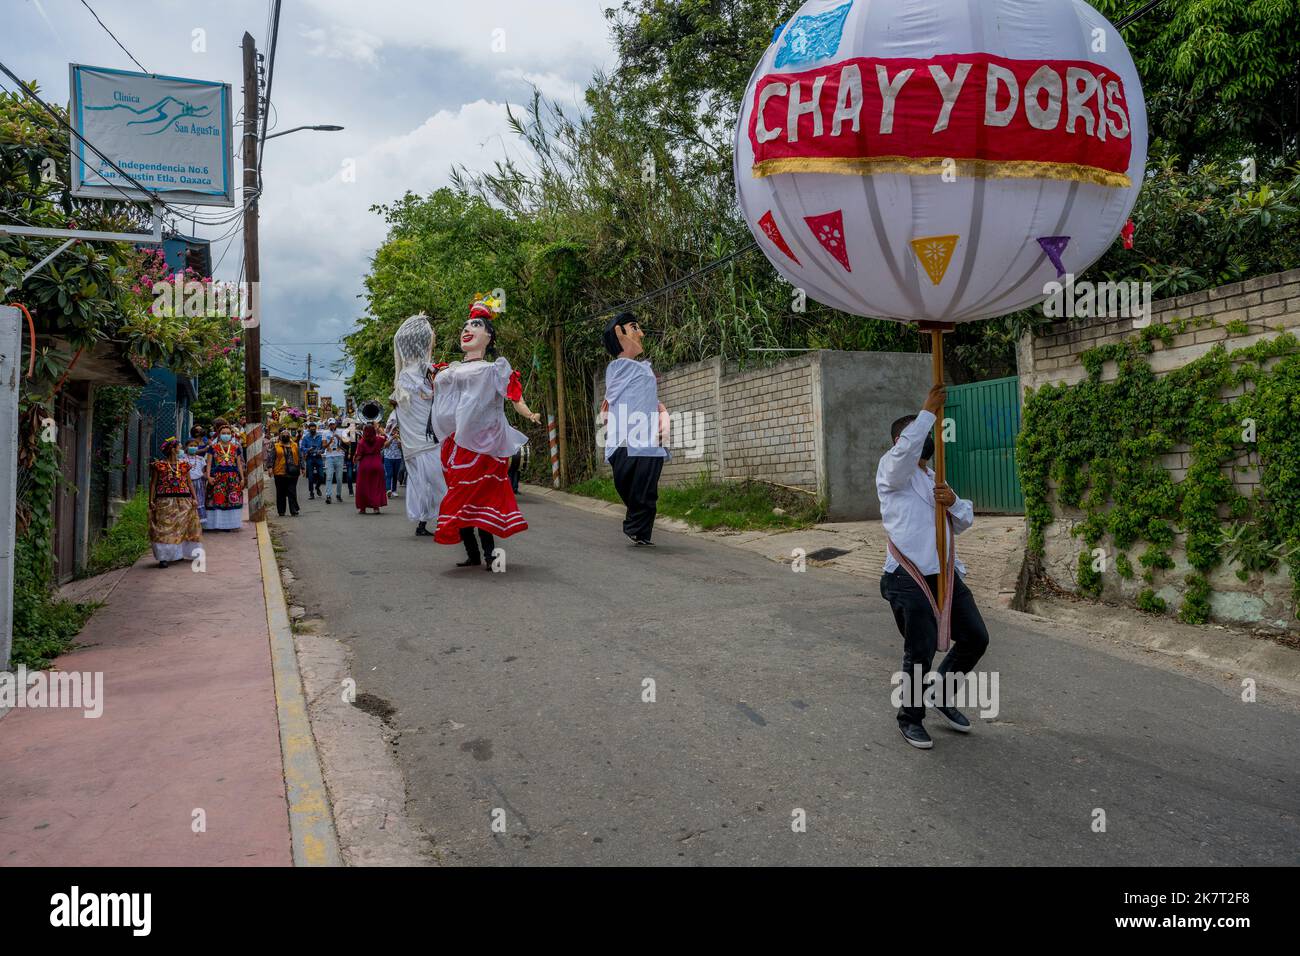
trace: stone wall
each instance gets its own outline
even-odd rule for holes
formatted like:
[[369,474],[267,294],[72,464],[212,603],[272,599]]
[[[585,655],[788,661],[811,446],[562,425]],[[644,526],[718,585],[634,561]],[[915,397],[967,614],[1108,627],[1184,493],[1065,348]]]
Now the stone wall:
[[[1168,345],[1156,339],[1148,362],[1157,375],[1165,375],[1208,353],[1217,343],[1232,351],[1289,331],[1300,335],[1300,270],[1293,270],[1152,303],[1151,324],[1169,323],[1179,319],[1193,320],[1185,331],[1174,336]],[[1022,338],[1017,351],[1022,392],[1047,384],[1076,384],[1088,377],[1079,357],[1087,350],[1138,335],[1132,319],[1093,319],[1060,321]],[[1225,564],[1207,576],[1212,588],[1211,607],[1214,618],[1232,623],[1296,628],[1289,576],[1284,572],[1254,577],[1243,584]],[[1069,533],[1074,524],[1086,517],[1081,511],[1059,508],[1057,521],[1045,529],[1044,571],[1057,585],[1075,590],[1076,561],[1083,542]],[[1159,579],[1163,586],[1156,592],[1175,611],[1182,599],[1183,579],[1190,569],[1186,562],[1181,534],[1170,551],[1176,565]],[[1225,466],[1239,492],[1250,497],[1259,483],[1258,458],[1248,446],[1242,446],[1239,458]],[[1138,577],[1127,582],[1112,572],[1104,574],[1103,599],[1131,601],[1145,586]],[[1190,464],[1190,448],[1179,445],[1160,460],[1175,482],[1183,480]],[[1116,379],[1115,363],[1107,362],[1101,373],[1102,382]],[[1239,387],[1220,394],[1228,402],[1243,393]],[[1135,565],[1144,543],[1128,554]]]
[[[873,482],[876,462],[889,445],[887,422],[919,408],[929,386],[929,356],[893,353],[815,351],[801,354],[766,367],[746,370],[724,368],[719,358],[660,371],[659,398],[673,417],[672,460],[665,467],[661,483],[668,486],[692,481],[703,474],[715,479],[759,479],[824,497],[832,520],[858,520],[879,517]],[[603,372],[596,377],[594,391],[597,406],[604,397]]]

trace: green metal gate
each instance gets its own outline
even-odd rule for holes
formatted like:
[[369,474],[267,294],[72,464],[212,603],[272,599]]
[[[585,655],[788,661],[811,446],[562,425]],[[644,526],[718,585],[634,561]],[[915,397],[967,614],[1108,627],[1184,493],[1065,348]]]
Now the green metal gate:
[[954,439],[945,446],[947,481],[960,496],[972,500],[977,511],[1017,514],[1024,514],[1024,500],[1018,476],[1015,445],[1021,425],[1018,376],[951,387],[947,390],[945,416],[953,421],[953,427],[947,437]]

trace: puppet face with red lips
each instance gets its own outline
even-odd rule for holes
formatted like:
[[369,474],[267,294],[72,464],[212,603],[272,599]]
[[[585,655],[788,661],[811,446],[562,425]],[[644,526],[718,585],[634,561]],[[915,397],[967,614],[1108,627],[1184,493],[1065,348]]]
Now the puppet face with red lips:
[[484,319],[477,317],[471,317],[464,326],[460,337],[460,348],[467,357],[482,357],[488,346],[491,338]]

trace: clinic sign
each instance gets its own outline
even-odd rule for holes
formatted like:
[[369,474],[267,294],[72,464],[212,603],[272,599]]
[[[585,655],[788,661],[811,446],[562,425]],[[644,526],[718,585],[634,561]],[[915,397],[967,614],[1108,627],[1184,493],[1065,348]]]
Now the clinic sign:
[[231,88],[229,84],[71,64],[70,68],[71,120],[75,130],[117,166],[144,187],[145,195],[120,175],[112,166],[73,135],[72,139],[72,194],[77,197],[123,199],[123,192],[144,200],[155,194],[168,201],[187,204],[233,206]]

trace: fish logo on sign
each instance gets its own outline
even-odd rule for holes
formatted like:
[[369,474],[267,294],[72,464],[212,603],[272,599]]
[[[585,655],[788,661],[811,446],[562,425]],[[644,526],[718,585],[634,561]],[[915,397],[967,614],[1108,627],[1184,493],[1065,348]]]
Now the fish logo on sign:
[[144,135],[157,135],[171,128],[174,121],[186,118],[205,118],[212,112],[208,105],[197,105],[168,95],[148,107],[136,108],[123,103],[116,103],[110,106],[86,106],[87,111],[108,111],[123,110],[144,118],[127,121],[126,126],[152,126],[155,130]]
[[784,32],[784,42],[777,54],[774,66],[780,68],[789,65],[803,64],[833,56],[837,54],[848,12],[853,3],[849,2],[826,13],[797,17]]

